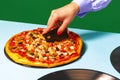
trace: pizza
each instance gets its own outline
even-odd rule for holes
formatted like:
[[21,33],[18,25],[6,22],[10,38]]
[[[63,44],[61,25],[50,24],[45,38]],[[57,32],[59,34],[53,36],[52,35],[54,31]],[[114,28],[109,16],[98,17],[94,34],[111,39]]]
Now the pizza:
[[39,28],[30,30],[23,31],[21,32],[16,34],[9,39],[6,43],[5,48],[5,53],[8,57],[9,58],[14,62],[19,64],[27,66],[40,67],[45,67],[47,68],[54,67],[70,63],[78,59],[81,55],[82,47],[83,45],[82,40],[79,35],[71,31],[69,31],[68,36],[67,38],[63,38],[62,40],[58,41],[47,42],[45,38],[42,33],[44,28]]

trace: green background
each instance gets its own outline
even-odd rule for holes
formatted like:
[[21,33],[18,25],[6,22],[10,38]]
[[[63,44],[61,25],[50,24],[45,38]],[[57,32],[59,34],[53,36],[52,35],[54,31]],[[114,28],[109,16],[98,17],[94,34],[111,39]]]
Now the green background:
[[[71,2],[71,0],[0,0],[0,20],[4,20],[13,21],[29,23],[42,24],[46,25],[48,19],[51,12],[51,10],[61,7]],[[118,9],[120,6],[119,7],[120,0],[112,0],[108,7],[102,10],[101,11],[88,13],[84,18],[80,18],[76,16],[74,20],[73,20],[69,26],[69,27],[73,27],[77,28],[93,30],[101,31],[114,32],[120,32],[120,10]]]

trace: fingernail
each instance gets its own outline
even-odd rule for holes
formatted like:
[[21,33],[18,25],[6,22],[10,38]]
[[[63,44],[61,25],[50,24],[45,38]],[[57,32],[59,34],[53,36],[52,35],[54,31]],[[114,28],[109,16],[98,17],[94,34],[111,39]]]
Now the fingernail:
[[61,33],[62,32],[58,31],[57,34],[60,35]]

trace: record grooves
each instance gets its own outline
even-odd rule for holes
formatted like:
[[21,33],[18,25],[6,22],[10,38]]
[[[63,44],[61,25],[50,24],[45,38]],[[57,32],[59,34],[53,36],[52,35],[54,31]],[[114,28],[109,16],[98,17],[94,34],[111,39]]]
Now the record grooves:
[[116,48],[112,51],[110,58],[112,64],[115,69],[120,73],[120,46]]
[[51,73],[44,76],[38,79],[39,80],[120,80],[120,79],[114,77],[105,73],[97,71],[85,69],[67,69],[69,70],[64,70]]

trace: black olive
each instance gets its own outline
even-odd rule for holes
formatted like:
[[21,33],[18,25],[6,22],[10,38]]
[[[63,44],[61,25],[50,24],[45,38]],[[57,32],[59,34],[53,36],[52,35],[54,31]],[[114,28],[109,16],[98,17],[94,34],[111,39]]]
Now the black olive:
[[16,49],[18,47],[14,47],[11,49]]
[[56,51],[59,51],[59,49],[60,48],[56,47]]
[[18,42],[18,44],[23,44],[23,42]]
[[34,53],[32,52],[29,54],[32,56],[34,56]]
[[49,51],[45,51],[45,53],[49,53]]
[[28,35],[33,36],[33,34],[31,33]]
[[32,33],[28,34],[33,38],[31,39],[36,39],[36,38]]

